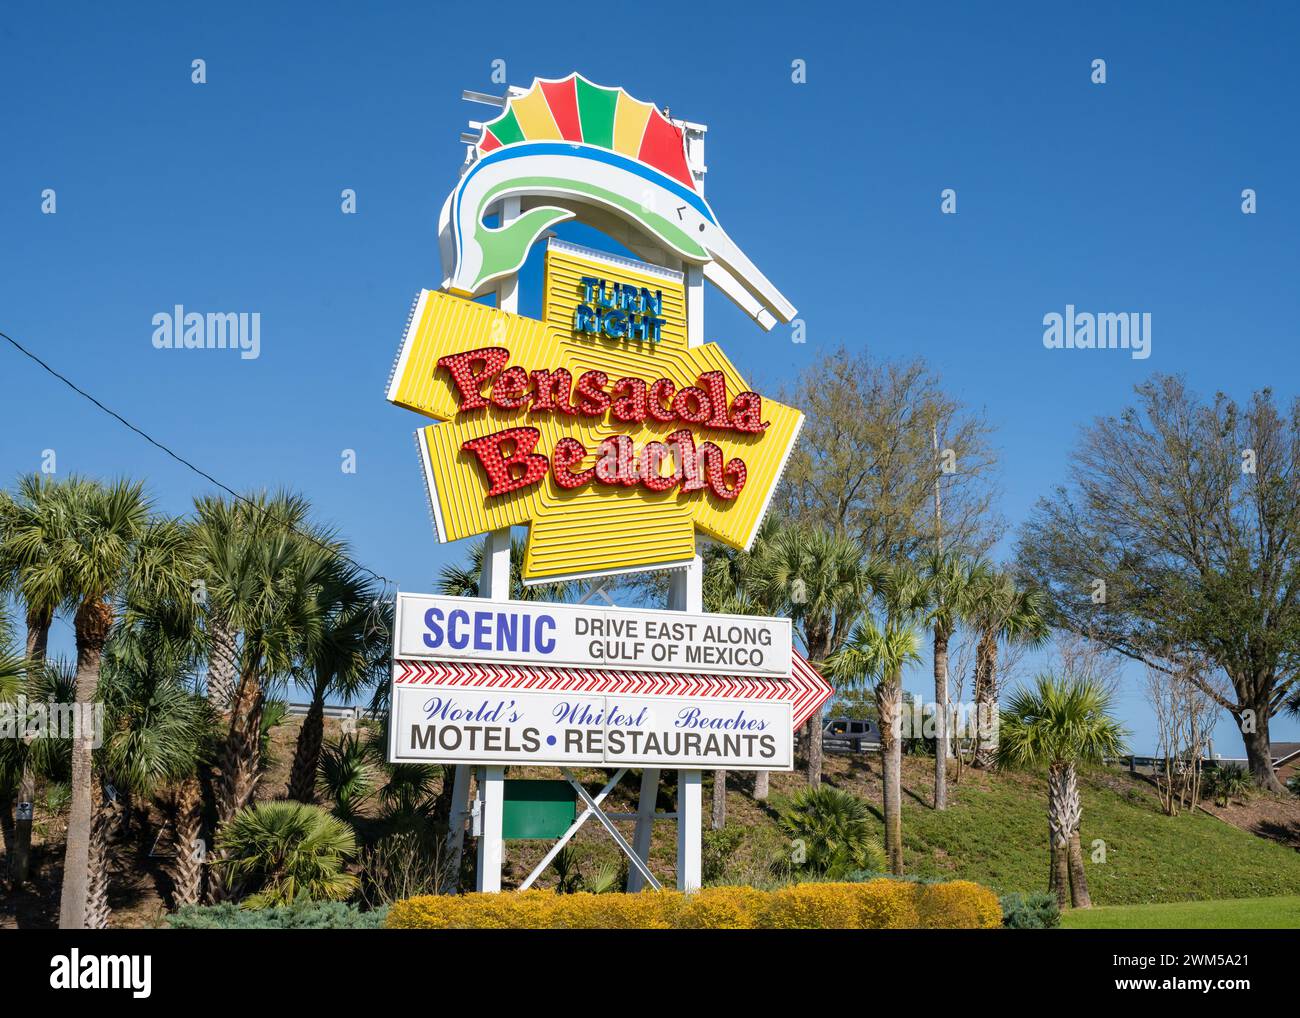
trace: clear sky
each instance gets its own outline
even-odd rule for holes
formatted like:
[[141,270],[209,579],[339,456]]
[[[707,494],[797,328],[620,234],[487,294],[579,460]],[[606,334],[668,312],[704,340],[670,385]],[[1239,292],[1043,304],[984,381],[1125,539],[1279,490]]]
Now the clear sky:
[[[566,6],[500,0],[484,8],[446,4],[34,4],[10,1],[0,15],[0,326],[126,416],[237,490],[285,485],[302,491],[353,543],[357,557],[407,590],[430,589],[439,566],[467,550],[435,542],[411,440],[421,418],[386,404],[382,394],[413,294],[439,284],[434,220],[465,153],[457,134],[489,110],[460,101],[462,88],[492,91],[493,61],[503,60],[511,84],[578,71],[709,126],[707,195],[727,231],[799,308],[808,342],[794,345],[787,329],[764,334],[716,293],[708,301],[707,329],[760,392],[780,385],[830,346],[866,347],[880,357],[926,356],[958,396],[989,413],[1003,457],[1003,512],[1014,525],[1065,473],[1068,451],[1095,416],[1117,412],[1151,372],[1184,372],[1194,388],[1242,397],[1267,384],[1286,402],[1295,396],[1300,289],[1296,44],[1300,23],[1294,4],[734,4]],[[44,449],[55,450],[58,471],[143,477],[161,509],[181,514],[209,486],[3,347],[0,478],[40,468]],[[1042,316],[1070,304],[1082,310],[1151,312],[1153,355],[1143,361],[1119,351],[1045,351]],[[190,310],[261,312],[261,355],[154,349],[152,316],[179,303]],[[1134,674],[1121,702],[1140,752],[1154,744]],[[1225,721],[1216,740],[1227,755],[1241,755],[1240,739]],[[957,215],[940,214],[942,189],[956,189]],[[340,213],[342,189],[356,190],[358,214]],[[1258,214],[1242,215],[1242,189],[1257,191]],[[207,84],[191,83],[192,60],[206,60]],[[1281,722],[1274,738],[1300,738],[1300,725]],[[43,190],[55,190],[57,213],[41,214]],[[1106,84],[1091,83],[1095,58],[1106,60]],[[356,450],[356,474],[340,470],[345,449]],[[806,61],[806,84],[792,82],[792,61]],[[927,669],[916,668],[907,685],[922,691]]]

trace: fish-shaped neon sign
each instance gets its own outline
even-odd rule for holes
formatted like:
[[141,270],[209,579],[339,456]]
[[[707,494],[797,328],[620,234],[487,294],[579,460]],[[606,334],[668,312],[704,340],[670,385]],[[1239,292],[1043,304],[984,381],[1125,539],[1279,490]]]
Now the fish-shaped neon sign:
[[[443,290],[475,298],[521,267],[533,243],[551,226],[579,215],[572,205],[595,207],[635,225],[647,239],[687,262],[703,266],[703,274],[766,330],[793,318],[796,310],[730,238],[697,188],[687,163],[683,131],[651,104],[632,99],[623,89],[597,86],[575,73],[561,80],[536,79],[528,92],[510,99],[502,115],[484,126],[474,160],[444,204],[438,225],[445,276]],[[503,228],[485,222],[494,206],[511,196],[521,199],[521,215]]]

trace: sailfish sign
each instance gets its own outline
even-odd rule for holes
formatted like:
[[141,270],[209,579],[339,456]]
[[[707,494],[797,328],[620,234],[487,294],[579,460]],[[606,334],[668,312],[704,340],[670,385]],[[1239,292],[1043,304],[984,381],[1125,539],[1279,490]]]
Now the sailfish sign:
[[[729,237],[696,186],[686,161],[684,132],[650,104],[633,99],[623,89],[597,86],[576,73],[560,80],[536,79],[528,92],[510,99],[502,115],[485,125],[476,146],[477,157],[443,205],[438,227],[445,273],[444,290],[474,298],[490,290],[494,282],[519,270],[532,244],[552,225],[576,216],[572,209],[547,203],[547,199],[593,206],[626,220],[685,261],[702,266],[704,275],[766,330],[793,319],[796,310]],[[484,222],[489,209],[504,198],[521,197],[521,216],[503,228]]]

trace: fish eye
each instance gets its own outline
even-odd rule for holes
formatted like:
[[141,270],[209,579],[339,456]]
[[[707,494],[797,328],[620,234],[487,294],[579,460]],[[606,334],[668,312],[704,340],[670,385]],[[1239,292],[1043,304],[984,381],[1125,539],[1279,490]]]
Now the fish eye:
[[700,232],[704,232],[706,224],[703,222],[701,222],[698,228]]

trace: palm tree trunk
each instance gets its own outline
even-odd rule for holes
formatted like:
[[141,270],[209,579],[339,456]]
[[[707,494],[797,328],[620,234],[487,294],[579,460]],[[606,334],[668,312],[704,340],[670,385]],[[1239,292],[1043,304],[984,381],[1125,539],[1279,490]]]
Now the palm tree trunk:
[[976,661],[975,697],[977,710],[975,748],[971,765],[983,769],[993,768],[996,749],[996,738],[992,727],[997,708],[997,631],[991,630],[983,633],[977,646]]
[[232,709],[228,734],[222,749],[220,779],[217,786],[217,824],[218,830],[253,800],[260,771],[261,719],[264,706],[264,696],[255,675],[242,678]]
[[807,777],[809,785],[814,788],[819,787],[822,779],[823,761],[823,747],[822,712],[819,707],[809,718],[805,730],[808,745],[807,758]]
[[947,726],[948,704],[948,638],[941,628],[936,626],[934,633],[935,731],[935,780],[934,803],[936,811],[945,810],[947,805],[947,765],[948,749]]
[[237,676],[237,634],[225,619],[219,616],[211,616],[208,621],[207,630],[209,645],[207,684],[207,696],[214,709],[220,714],[229,709],[231,699],[234,693]]
[[324,732],[324,701],[328,682],[323,682],[318,678],[309,710],[298,735],[288,788],[288,798],[307,804],[315,802],[316,780]]
[[120,814],[116,803],[103,802],[96,808],[92,824],[90,843],[85,926],[86,929],[106,929],[111,912],[108,899],[109,882],[110,842]]
[[770,772],[766,771],[757,771],[754,777],[754,788],[753,797],[755,801],[767,801],[770,791]]
[[173,823],[175,856],[169,869],[173,885],[173,904],[175,908],[199,903],[202,887],[203,862],[207,847],[201,841],[202,799],[197,779],[186,778],[176,797]]
[[[228,734],[220,752],[218,777],[215,788],[216,808],[215,836],[219,837],[222,830],[238,812],[253,801],[260,772],[261,719],[264,706],[264,697],[256,671],[250,668],[249,673],[242,676],[232,705]],[[221,864],[221,852],[213,851],[208,872],[207,900],[212,904],[225,900],[229,892]]]
[[717,830],[724,829],[726,822],[727,770],[715,770],[712,799],[712,829]]
[[885,678],[878,684],[876,692],[881,735],[883,776],[883,804],[886,850],[891,873],[901,876],[904,871],[901,823],[901,676],[896,673]]
[[[35,775],[31,767],[28,753],[24,753],[17,799],[18,804],[28,804],[32,807],[25,816],[14,819],[10,850],[10,878],[16,887],[27,880],[29,872],[32,829],[34,819]],[[46,661],[49,631],[52,623],[52,612],[30,611],[27,617],[26,656],[30,667],[43,666]],[[6,805],[6,815],[10,807]]]
[[[806,731],[807,735],[807,774],[809,786],[817,788],[821,785],[824,754],[823,747],[822,712],[820,706],[808,719]],[[826,654],[829,637],[821,632],[815,631],[807,635],[806,646],[809,661],[818,671],[822,671],[823,660]]]
[[97,696],[102,653],[112,621],[112,610],[106,602],[85,599],[81,604],[75,618],[77,654],[76,683],[76,723],[72,745],[71,792],[69,823],[65,853],[59,925],[61,929],[84,929],[87,920],[86,910],[90,871],[90,845],[92,832],[94,788],[93,757],[94,725],[90,723],[92,706]]
[[1069,890],[1068,850],[1053,842],[1050,849],[1049,893],[1053,894],[1056,898],[1058,910],[1063,911],[1069,906],[1070,897]]
[[1092,904],[1087,884],[1086,874],[1081,847],[1081,839],[1080,834],[1077,830],[1071,835],[1068,855],[1072,905],[1076,908],[1091,908]]
[[1070,781],[1064,764],[1054,763],[1048,769],[1048,804],[1049,838],[1051,849],[1053,879],[1051,888],[1056,894],[1058,906],[1063,912],[1070,904],[1070,878],[1068,864],[1070,833]]
[[1071,762],[1062,767],[1065,783],[1065,798],[1062,808],[1062,819],[1068,833],[1068,858],[1072,906],[1080,908],[1091,908],[1091,902],[1082,855],[1079,829],[1081,824],[1082,808],[1078,786],[1077,769]]

